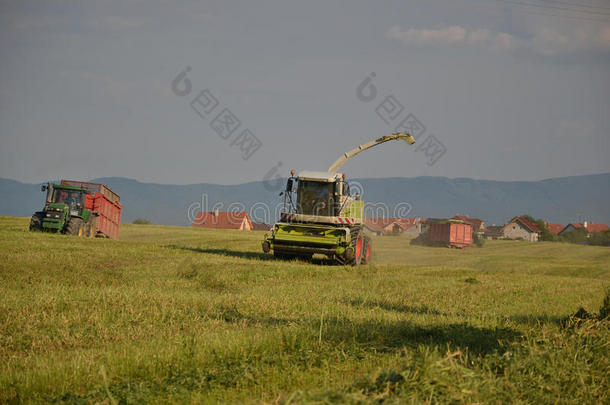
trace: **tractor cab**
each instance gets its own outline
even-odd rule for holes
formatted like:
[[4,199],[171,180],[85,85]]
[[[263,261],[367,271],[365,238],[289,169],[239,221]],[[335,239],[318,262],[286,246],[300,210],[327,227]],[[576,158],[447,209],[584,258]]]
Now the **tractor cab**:
[[53,192],[51,198],[51,204],[55,206],[62,205],[67,206],[70,212],[70,215],[81,216],[85,197],[85,190],[75,190],[71,188],[63,188],[66,186],[53,186]]
[[71,186],[53,184],[47,183],[42,186],[41,190],[47,192],[47,197],[45,207],[45,211],[58,211],[65,212],[71,216],[82,216],[85,205],[85,201],[87,190]]
[[86,196],[89,192],[85,189],[72,186],[47,183],[41,186],[41,190],[47,192],[46,202],[43,211],[34,215],[39,218],[33,228],[37,228],[55,231],[63,231],[73,218],[77,218],[82,222],[87,221],[89,215],[89,211],[86,207]]

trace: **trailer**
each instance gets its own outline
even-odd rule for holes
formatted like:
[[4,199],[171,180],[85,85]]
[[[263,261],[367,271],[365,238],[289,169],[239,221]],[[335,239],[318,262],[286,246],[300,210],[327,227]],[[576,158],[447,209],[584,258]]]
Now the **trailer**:
[[429,223],[428,227],[427,236],[430,243],[435,245],[459,248],[464,248],[473,244],[473,226],[462,221],[446,220],[448,221],[433,222]]
[[105,237],[113,239],[119,239],[119,234],[122,206],[119,195],[103,184],[82,181],[68,180],[62,180],[61,185],[76,187],[83,189],[89,192],[85,197],[85,208],[91,211],[95,217],[95,224],[94,235],[97,237]]

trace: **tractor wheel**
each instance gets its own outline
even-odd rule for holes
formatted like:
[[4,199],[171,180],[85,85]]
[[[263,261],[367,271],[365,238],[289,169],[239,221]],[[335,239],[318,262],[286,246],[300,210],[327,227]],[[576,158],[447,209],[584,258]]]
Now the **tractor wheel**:
[[89,218],[86,225],[85,234],[88,237],[94,238],[96,235],[96,227],[95,218],[93,217],[89,217]]
[[31,231],[42,231],[42,223],[44,216],[45,215],[41,212],[37,212],[32,215],[29,227],[30,232]]
[[72,217],[69,221],[65,229],[65,234],[73,235],[77,236],[82,237],[85,231],[84,226],[83,220],[80,218],[76,217]]

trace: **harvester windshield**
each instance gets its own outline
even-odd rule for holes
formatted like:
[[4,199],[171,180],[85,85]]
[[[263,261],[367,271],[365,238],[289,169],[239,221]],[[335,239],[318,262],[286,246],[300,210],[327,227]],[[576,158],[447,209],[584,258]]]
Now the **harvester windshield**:
[[325,216],[330,216],[334,215],[334,197],[333,199],[335,183],[329,182],[303,181],[299,181],[298,192],[298,214]]

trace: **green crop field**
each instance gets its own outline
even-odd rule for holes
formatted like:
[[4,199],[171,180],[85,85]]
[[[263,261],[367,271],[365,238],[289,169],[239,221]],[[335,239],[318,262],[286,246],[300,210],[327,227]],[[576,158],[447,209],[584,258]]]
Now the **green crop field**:
[[483,247],[463,250],[412,246],[402,237],[374,238],[375,254],[371,265],[354,268],[302,262],[279,262],[263,255],[259,246],[264,233],[123,224],[119,241],[27,232],[28,219],[0,217],[0,402],[129,403],[156,402],[186,403],[372,403],[610,403],[610,322],[606,319],[566,320],[581,307],[594,314],[599,312],[610,283],[610,248],[566,244],[490,241]]

